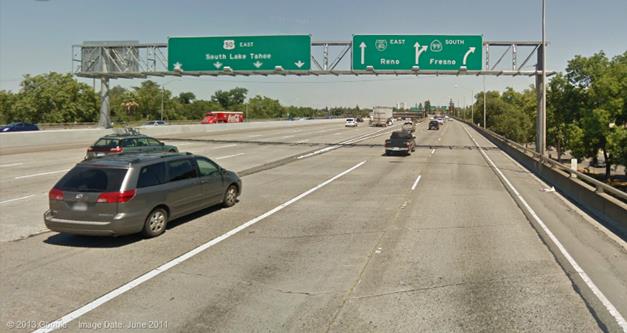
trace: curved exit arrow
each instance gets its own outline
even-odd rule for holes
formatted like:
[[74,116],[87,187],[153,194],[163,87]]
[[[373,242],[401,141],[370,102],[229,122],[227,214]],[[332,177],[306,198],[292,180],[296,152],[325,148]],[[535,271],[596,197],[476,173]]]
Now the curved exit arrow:
[[427,50],[427,46],[425,45],[421,47],[419,43],[417,41],[414,45],[415,51],[415,64],[418,65],[419,65],[419,58],[422,53]]
[[466,66],[467,62],[467,59],[470,54],[475,52],[476,47],[469,47],[469,49],[464,56],[463,61],[463,62],[462,66]]

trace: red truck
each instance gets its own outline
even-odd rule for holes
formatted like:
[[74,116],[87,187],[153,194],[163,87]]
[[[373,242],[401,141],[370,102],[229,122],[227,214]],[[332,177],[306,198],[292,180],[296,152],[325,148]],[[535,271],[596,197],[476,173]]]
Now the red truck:
[[244,112],[216,111],[214,112],[207,112],[201,121],[201,124],[206,124],[227,123],[236,123],[244,121]]

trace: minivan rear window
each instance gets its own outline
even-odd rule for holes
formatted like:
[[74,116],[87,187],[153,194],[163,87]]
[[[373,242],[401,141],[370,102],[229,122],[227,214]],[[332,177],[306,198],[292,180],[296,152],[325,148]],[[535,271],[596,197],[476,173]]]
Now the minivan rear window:
[[87,167],[77,166],[71,170],[59,181],[55,187],[63,191],[78,192],[115,192],[120,191],[123,180],[127,172],[127,169],[94,167]]

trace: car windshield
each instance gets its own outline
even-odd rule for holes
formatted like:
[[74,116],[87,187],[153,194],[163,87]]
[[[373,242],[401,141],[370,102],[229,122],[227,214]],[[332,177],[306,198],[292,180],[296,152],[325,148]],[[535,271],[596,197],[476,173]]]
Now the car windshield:
[[59,181],[55,187],[63,191],[84,192],[116,192],[120,190],[123,179],[127,172],[127,169],[113,168],[91,167],[77,166],[71,170]]

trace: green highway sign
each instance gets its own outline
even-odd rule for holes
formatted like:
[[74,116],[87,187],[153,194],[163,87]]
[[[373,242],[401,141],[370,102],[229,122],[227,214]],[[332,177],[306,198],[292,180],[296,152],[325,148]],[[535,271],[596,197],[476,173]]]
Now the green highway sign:
[[226,71],[230,70],[237,71],[275,71],[279,65],[283,70],[311,70],[311,35],[274,35],[272,36],[244,36],[222,37],[169,37],[168,42],[168,71]]
[[478,35],[354,35],[352,42],[352,70],[434,70],[443,71],[482,70],[482,36]]

